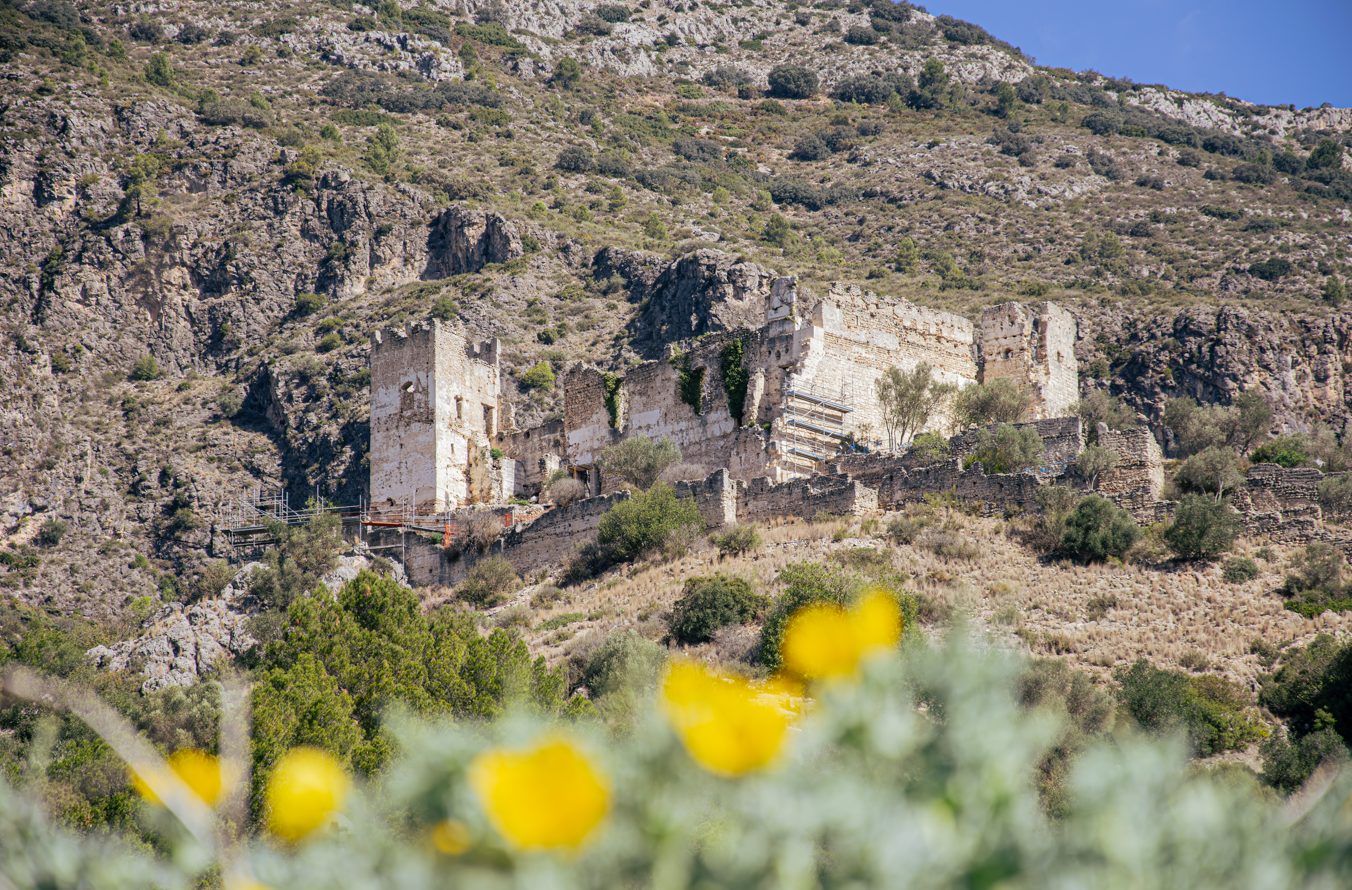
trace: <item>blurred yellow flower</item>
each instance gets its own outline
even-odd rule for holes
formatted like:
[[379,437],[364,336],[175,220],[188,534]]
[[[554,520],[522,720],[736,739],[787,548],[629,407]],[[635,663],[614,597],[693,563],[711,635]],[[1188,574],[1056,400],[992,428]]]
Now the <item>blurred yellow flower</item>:
[[290,751],[279,760],[269,778],[265,793],[268,828],[277,836],[289,842],[298,842],[328,824],[335,813],[342,807],[351,788],[351,780],[337,760],[326,752],[311,747],[300,747]]
[[480,754],[469,764],[468,779],[496,830],[510,843],[521,850],[578,849],[592,836],[610,810],[611,791],[606,778],[573,741],[562,735],[553,735],[526,749],[495,749]]
[[[224,767],[217,757],[197,749],[182,749],[170,755],[167,761],[168,771],[191,790],[193,794],[209,807],[215,807],[221,800],[228,784],[224,776]],[[132,769],[132,784],[136,791],[149,802],[160,806],[163,802],[152,786],[161,775],[162,767]]]
[[472,839],[468,827],[461,821],[454,819],[446,819],[437,823],[430,829],[428,838],[434,848],[439,852],[446,855],[455,856],[461,855],[470,848]]
[[716,673],[693,661],[675,659],[668,668],[661,691],[663,709],[691,757],[708,771],[728,777],[740,776],[769,766],[778,758],[786,743],[791,722],[798,707],[798,699],[781,684],[773,684],[767,688],[758,687],[739,677]]
[[902,633],[902,617],[896,601],[885,591],[878,590],[867,593],[848,610],[832,604],[812,604],[796,612],[786,626],[781,643],[781,651],[784,669],[791,674],[807,680],[829,679],[854,676],[865,659],[893,648],[899,643]]
[[235,875],[226,877],[223,883],[224,890],[272,890],[268,886],[245,876],[241,876]]

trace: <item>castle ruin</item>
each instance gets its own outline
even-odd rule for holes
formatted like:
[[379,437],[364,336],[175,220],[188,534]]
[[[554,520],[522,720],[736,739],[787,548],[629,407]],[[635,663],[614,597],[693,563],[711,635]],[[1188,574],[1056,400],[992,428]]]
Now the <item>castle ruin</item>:
[[[801,298],[794,278],[777,278],[759,300],[760,327],[721,331],[668,346],[663,358],[638,365],[622,376],[579,364],[562,373],[563,417],[529,429],[515,429],[503,391],[497,341],[473,345],[447,324],[434,320],[405,331],[381,331],[372,336],[370,494],[372,506],[423,515],[442,514],[465,506],[534,498],[560,470],[582,481],[592,496],[612,491],[616,481],[603,478],[598,462],[603,448],[632,436],[669,439],[680,448],[685,462],[708,472],[725,468],[730,479],[743,482],[763,478],[775,484],[818,474],[827,462],[848,451],[880,450],[884,427],[875,381],[892,366],[906,371],[927,363],[937,379],[962,387],[999,378],[1011,378],[1033,394],[1032,420],[1068,415],[1078,397],[1075,317],[1054,303],[1002,304],[985,309],[977,326],[964,317],[849,288],[835,288],[810,306]],[[932,418],[929,429],[948,432],[953,420],[945,414]]]

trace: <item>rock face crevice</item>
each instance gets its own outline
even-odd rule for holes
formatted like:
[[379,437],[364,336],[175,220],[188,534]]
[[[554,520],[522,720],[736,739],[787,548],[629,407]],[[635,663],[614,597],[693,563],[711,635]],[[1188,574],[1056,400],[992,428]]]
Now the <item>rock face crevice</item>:
[[422,274],[422,279],[433,280],[460,274],[478,272],[490,263],[503,263],[524,255],[523,241],[515,225],[498,213],[486,212],[453,206],[440,213],[432,222],[427,240],[427,262]]

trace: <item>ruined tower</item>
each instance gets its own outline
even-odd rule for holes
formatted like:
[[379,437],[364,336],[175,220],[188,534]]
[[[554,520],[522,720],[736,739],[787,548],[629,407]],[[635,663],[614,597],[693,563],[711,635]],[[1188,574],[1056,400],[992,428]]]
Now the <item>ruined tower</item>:
[[466,504],[502,500],[512,495],[512,461],[492,458],[492,444],[501,427],[510,421],[502,415],[498,340],[491,340],[472,347],[459,332],[435,320],[404,330],[377,331],[372,337],[371,360],[370,498],[374,509],[411,509],[420,514],[441,513]]
[[1070,415],[1079,397],[1077,364],[1074,350],[1077,337],[1077,323],[1073,315],[1055,303],[1047,302],[1024,304],[1010,302],[986,308],[981,317],[979,347],[981,363],[981,381],[985,383],[997,378],[1008,378],[1029,388],[1033,395],[1032,420]]

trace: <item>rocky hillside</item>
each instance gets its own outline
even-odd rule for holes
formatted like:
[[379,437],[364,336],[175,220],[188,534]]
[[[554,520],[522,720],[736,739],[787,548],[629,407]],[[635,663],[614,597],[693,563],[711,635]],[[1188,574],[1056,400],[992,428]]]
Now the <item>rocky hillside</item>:
[[[1351,110],[1266,107],[1038,66],[979,27],[892,2],[448,0],[411,4],[150,1],[129,3],[0,2],[0,375],[0,581],[29,602],[111,616],[212,583],[213,517],[220,503],[257,484],[285,484],[296,502],[312,495],[355,501],[365,484],[367,334],[434,314],[504,340],[516,376],[540,361],[628,363],[691,331],[692,317],[735,320],[738,297],[775,273],[796,273],[810,292],[841,282],[965,313],[1013,297],[1057,298],[1081,315],[1085,387],[1109,386],[1153,419],[1165,398],[1184,393],[1219,402],[1255,385],[1268,393],[1285,427],[1349,419],[1344,389],[1352,315],[1341,309],[1352,246]],[[517,417],[530,421],[557,411],[557,394],[522,386]]]

